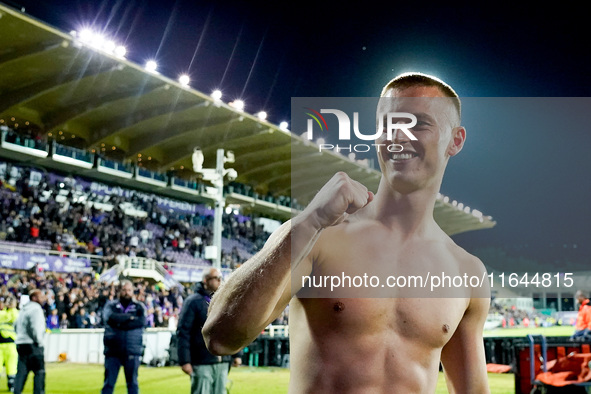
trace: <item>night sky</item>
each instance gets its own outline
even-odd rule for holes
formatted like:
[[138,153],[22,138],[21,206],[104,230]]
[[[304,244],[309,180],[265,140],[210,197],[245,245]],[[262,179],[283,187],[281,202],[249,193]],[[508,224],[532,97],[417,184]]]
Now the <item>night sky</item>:
[[[131,0],[107,1],[56,0],[11,2],[26,7],[26,12],[66,32],[94,26],[127,46],[127,58],[140,64],[156,58],[161,73],[173,78],[186,71],[191,75],[191,86],[207,94],[218,87],[224,94],[223,101],[244,98],[248,113],[265,109],[274,124],[290,118],[290,97],[375,97],[388,80],[402,72],[419,71],[435,75],[449,83],[464,98],[464,121],[469,133],[464,151],[450,161],[441,192],[493,217],[498,223],[494,229],[468,233],[454,237],[461,246],[481,257],[485,263],[502,269],[561,270],[590,268],[591,245],[587,228],[591,217],[589,171],[591,167],[590,105],[591,87],[589,37],[587,12],[565,4],[564,8],[520,5],[456,7],[415,2],[413,6],[389,2],[387,6],[364,1],[346,9],[340,1],[337,5],[297,2],[277,2],[274,7],[255,2],[223,2]],[[520,97],[556,99],[503,99]]]

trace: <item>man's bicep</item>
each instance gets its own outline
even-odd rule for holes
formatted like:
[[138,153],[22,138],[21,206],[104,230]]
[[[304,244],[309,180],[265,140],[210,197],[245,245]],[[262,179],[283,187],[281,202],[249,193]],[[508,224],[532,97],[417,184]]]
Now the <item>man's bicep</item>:
[[458,327],[451,338],[442,350],[441,360],[443,365],[447,386],[450,393],[467,393],[472,392],[489,393],[483,338],[482,332],[489,308],[490,300],[486,298],[474,298],[471,302]]

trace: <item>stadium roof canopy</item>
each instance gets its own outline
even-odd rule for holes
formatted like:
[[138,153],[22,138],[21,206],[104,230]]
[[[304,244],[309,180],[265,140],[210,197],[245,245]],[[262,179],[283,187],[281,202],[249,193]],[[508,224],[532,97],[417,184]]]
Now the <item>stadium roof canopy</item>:
[[[233,150],[236,161],[232,166],[238,173],[237,182],[249,185],[261,194],[290,195],[293,182],[298,185],[299,203],[305,204],[336,171],[344,171],[375,192],[380,176],[379,172],[339,154],[318,151],[318,146],[290,132],[231,106],[158,73],[152,72],[116,53],[115,46],[91,37],[86,39],[79,33],[64,33],[12,8],[0,4],[0,123],[15,128],[25,125],[61,143],[98,152],[115,159],[137,163],[153,171],[165,172],[174,171],[176,176],[188,178],[193,177],[191,156],[195,147],[201,147],[205,157],[204,168],[215,167],[216,149]],[[435,207],[435,219],[448,234],[495,226],[491,218],[449,202],[441,195]],[[292,154],[307,164],[292,172]]]

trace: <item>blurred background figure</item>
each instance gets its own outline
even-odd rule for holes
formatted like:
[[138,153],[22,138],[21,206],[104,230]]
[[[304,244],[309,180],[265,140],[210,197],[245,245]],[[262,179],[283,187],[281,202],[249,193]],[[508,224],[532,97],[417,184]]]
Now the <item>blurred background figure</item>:
[[14,329],[14,324],[18,317],[18,310],[16,307],[16,299],[12,298],[5,299],[0,297],[0,369],[4,365],[6,370],[8,390],[13,392],[15,377],[16,377],[18,362],[18,354],[15,341],[16,339],[16,333]]

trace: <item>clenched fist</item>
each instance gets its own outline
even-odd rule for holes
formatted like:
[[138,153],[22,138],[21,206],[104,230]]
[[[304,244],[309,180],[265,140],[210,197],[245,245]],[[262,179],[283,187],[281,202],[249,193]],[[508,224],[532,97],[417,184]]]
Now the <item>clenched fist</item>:
[[345,172],[338,172],[325,184],[306,208],[304,212],[318,229],[336,225],[342,222],[346,217],[362,208],[372,201],[373,197],[373,193],[360,183],[352,179]]

